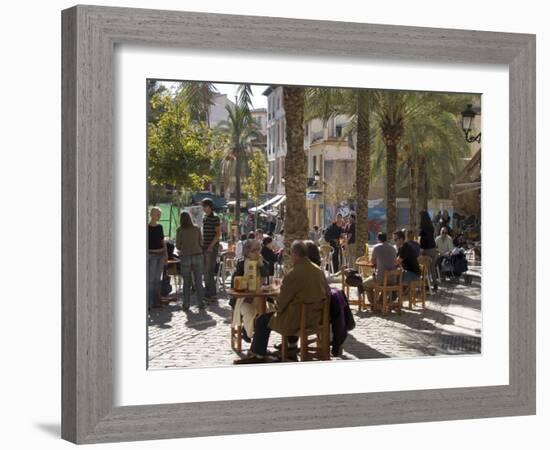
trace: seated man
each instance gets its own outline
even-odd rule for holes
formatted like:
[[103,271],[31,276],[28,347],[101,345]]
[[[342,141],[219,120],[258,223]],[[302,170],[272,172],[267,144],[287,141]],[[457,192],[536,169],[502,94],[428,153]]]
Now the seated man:
[[442,227],[439,236],[435,240],[436,245],[437,249],[441,255],[450,255],[454,247],[453,239],[448,235],[448,231],[446,227]]
[[405,234],[402,230],[398,230],[393,233],[394,240],[398,248],[397,257],[397,264],[401,266],[403,270],[403,284],[406,285],[411,281],[419,279],[421,273],[420,268],[414,248],[409,243],[405,241]]
[[[324,275],[320,268],[309,260],[306,245],[301,241],[294,241],[291,247],[291,257],[293,264],[293,268],[283,279],[280,292],[276,302],[276,312],[272,312],[261,315],[255,321],[255,331],[249,355],[245,358],[234,361],[235,364],[264,363],[266,358],[269,337],[272,330],[288,336],[289,349],[296,348],[298,338],[294,335],[298,334],[300,317],[301,304],[326,300],[325,281]],[[310,321],[316,321],[315,316]]]
[[438,269],[440,269],[442,261],[442,257],[446,256],[450,256],[451,253],[455,246],[454,245],[453,240],[449,235],[447,227],[442,227],[440,231],[440,235],[435,239],[436,246],[439,253],[435,264]]
[[374,246],[371,256],[371,263],[375,266],[375,271],[374,275],[370,277],[363,283],[363,287],[367,295],[370,304],[373,305],[374,299],[374,286],[383,284],[385,271],[395,269],[396,263],[396,250],[391,244],[387,242],[387,234],[381,231],[377,236],[379,243]]

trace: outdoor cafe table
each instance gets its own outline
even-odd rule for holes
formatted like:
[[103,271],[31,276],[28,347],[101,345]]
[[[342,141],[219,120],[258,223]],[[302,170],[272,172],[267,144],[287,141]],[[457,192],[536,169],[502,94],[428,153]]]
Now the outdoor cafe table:
[[262,289],[255,291],[240,291],[230,288],[227,292],[228,296],[235,299],[240,298],[245,298],[258,299],[254,300],[256,308],[257,314],[261,314],[265,313],[267,308],[266,306],[268,298],[278,297],[281,289],[270,286],[267,290]]
[[360,275],[364,278],[369,276],[374,272],[375,266],[371,262],[367,261],[356,261],[356,265],[359,269]]
[[[252,299],[255,305],[257,316],[265,313],[267,309],[267,299],[278,296],[281,289],[270,286],[265,290],[261,289],[257,291],[240,291],[230,288],[227,292],[230,297],[235,299],[239,298]],[[240,325],[238,329],[236,336],[233,327],[233,316],[231,319],[232,324],[231,327],[231,348],[236,351],[241,352],[241,342]]]

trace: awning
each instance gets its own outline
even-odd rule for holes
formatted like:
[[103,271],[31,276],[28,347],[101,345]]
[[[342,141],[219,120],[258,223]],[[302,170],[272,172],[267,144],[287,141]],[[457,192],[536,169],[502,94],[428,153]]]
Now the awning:
[[273,207],[279,207],[282,203],[286,201],[286,195],[282,195],[280,199],[275,203],[274,202]]
[[193,204],[199,204],[205,198],[209,198],[213,200],[214,206],[214,210],[218,211],[222,209],[227,208],[227,204],[224,198],[210,192],[203,191],[201,192],[197,192],[193,194],[191,199]]
[[[247,202],[247,200],[245,199],[241,199],[240,204],[241,208],[246,208]],[[227,201],[227,205],[233,207],[235,206],[236,202],[236,200],[232,200],[228,202]]]
[[280,200],[283,195],[276,195],[270,199],[261,205],[260,204],[257,208],[255,207],[249,208],[249,212],[256,212],[256,210],[260,211],[265,210],[266,207],[271,205],[275,206],[274,204]]

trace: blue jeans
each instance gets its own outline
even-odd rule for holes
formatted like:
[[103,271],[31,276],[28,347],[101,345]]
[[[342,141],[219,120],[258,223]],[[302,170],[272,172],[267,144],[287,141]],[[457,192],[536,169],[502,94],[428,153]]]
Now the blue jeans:
[[197,305],[200,307],[204,306],[204,291],[202,283],[203,271],[203,267],[204,263],[202,254],[197,254],[195,255],[185,255],[181,257],[180,266],[183,279],[183,306],[186,310],[190,306],[191,288],[192,276],[196,291]]
[[161,278],[163,270],[163,266],[164,254],[148,254],[147,261],[148,296],[148,307],[160,305],[160,300]]
[[419,279],[420,277],[415,273],[411,271],[404,270],[403,273],[403,285],[408,285],[410,281],[414,281]]
[[216,273],[216,265],[218,249],[217,244],[211,252],[204,251],[204,271],[205,289],[205,293],[206,297],[211,297],[211,298],[216,296],[216,283],[215,279]]

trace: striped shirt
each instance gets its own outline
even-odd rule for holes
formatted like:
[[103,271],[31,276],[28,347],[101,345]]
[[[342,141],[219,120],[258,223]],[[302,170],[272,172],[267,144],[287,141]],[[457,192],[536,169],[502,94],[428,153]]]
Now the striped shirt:
[[212,212],[210,215],[205,215],[203,218],[203,241],[202,248],[207,250],[207,248],[213,240],[216,234],[216,227],[220,227],[220,218]]

